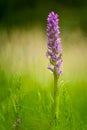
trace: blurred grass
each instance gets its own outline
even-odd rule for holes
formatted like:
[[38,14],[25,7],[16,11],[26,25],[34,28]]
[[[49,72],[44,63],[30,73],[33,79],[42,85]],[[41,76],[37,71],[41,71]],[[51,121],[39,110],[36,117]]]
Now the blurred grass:
[[[4,30],[0,32],[0,42],[2,42],[0,50],[0,107],[0,130],[13,130],[15,124],[18,125],[18,130],[49,130],[51,126],[50,122],[51,118],[51,107],[53,100],[52,96],[53,84],[53,77],[51,73],[47,69],[48,60],[45,55],[46,49],[46,43],[47,39],[44,33],[39,26],[31,28],[23,29],[13,29],[8,32],[8,30]],[[86,47],[87,47],[86,42],[87,38],[85,37],[80,29],[69,31],[62,31],[61,36],[62,37],[63,55],[64,64],[63,68],[64,74],[60,79],[59,84],[61,84],[60,94],[58,100],[58,118],[57,125],[54,130],[60,129],[61,130],[87,130],[87,111],[86,113],[87,107],[87,100],[86,102],[87,96],[87,82],[86,78],[87,72],[87,57],[86,59],[87,54]],[[20,118],[22,121],[18,123],[17,120]]]

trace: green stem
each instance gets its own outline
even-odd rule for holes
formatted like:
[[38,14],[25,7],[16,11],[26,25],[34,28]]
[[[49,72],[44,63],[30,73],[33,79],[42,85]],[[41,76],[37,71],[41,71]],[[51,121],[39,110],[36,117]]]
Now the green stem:
[[57,97],[58,85],[58,75],[57,77],[56,73],[54,73],[54,99],[53,110],[54,118],[56,121],[56,117],[57,105]]
[[55,126],[57,122],[57,115],[58,117],[57,112],[57,107],[58,103],[57,98],[58,100],[57,96],[58,98],[58,90],[59,92],[58,85],[58,81],[59,77],[57,73],[56,74],[56,70],[55,68],[54,75],[54,82],[53,95],[53,99],[54,101],[52,107],[52,116],[51,129],[53,130],[55,128],[52,126]]

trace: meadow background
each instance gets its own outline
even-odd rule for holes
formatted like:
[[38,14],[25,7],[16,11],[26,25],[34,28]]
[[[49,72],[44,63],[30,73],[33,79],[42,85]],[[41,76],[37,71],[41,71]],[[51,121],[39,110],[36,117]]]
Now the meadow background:
[[63,48],[63,74],[59,80],[59,85],[61,86],[59,95],[58,100],[58,114],[57,125],[52,130],[87,130],[87,69],[87,1],[85,0],[82,1],[78,0],[58,0],[51,0],[46,1],[34,0],[0,0],[0,130],[46,130],[51,129],[51,108],[53,101],[53,76],[47,68],[48,62],[49,62],[45,55],[46,51],[46,44],[47,40],[46,35],[46,20],[49,12],[53,10],[55,12],[59,14],[59,20],[60,18],[59,24],[61,33],[60,36],[62,40],[61,44]]

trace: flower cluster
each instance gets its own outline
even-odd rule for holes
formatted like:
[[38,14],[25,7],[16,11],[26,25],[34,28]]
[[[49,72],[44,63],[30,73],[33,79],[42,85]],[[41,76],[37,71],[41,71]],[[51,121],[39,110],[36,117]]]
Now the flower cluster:
[[59,18],[58,20],[58,15],[56,14],[52,11],[53,12],[49,13],[47,20],[48,25],[47,23],[47,30],[46,28],[47,32],[47,36],[48,40],[47,45],[47,50],[46,55],[49,59],[50,60],[50,64],[48,65],[48,69],[49,69],[54,73],[56,72],[57,75],[61,75],[62,73],[61,69],[62,61],[62,48],[61,43],[60,45],[61,39],[59,37],[59,32],[60,34],[58,23]]

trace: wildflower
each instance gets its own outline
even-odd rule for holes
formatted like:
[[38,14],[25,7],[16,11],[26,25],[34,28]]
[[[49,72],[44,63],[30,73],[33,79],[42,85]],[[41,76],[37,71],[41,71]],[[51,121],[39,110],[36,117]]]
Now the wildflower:
[[52,11],[53,12],[49,13],[47,20],[47,24],[48,22],[47,26],[46,31],[47,29],[47,36],[48,40],[47,45],[47,50],[46,55],[49,59],[50,63],[48,66],[48,70],[49,69],[58,76],[60,76],[62,73],[61,67],[62,63],[62,48],[61,43],[60,45],[61,39],[59,37],[60,30],[59,29],[58,23],[59,19],[58,20],[58,15],[56,14]]

